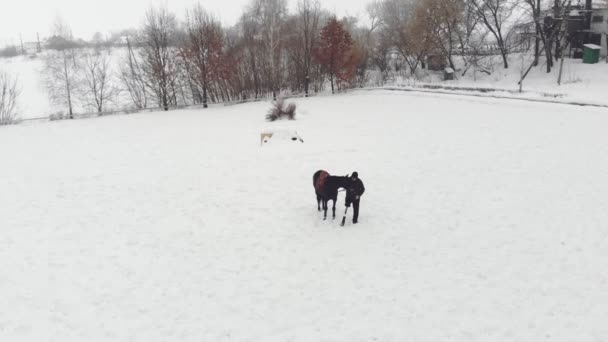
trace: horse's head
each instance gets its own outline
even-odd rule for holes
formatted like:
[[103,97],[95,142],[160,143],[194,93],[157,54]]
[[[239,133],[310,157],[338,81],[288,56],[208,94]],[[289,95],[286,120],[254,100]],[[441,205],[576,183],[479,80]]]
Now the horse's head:
[[337,182],[338,186],[342,188],[347,189],[350,187],[351,181],[351,180],[348,174],[342,177],[336,177]]

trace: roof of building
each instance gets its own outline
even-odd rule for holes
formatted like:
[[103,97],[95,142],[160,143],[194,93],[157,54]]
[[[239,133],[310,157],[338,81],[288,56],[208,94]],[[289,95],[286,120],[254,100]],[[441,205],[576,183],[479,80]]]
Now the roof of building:
[[595,44],[585,44],[584,47],[595,50],[601,50],[601,46],[599,46]]

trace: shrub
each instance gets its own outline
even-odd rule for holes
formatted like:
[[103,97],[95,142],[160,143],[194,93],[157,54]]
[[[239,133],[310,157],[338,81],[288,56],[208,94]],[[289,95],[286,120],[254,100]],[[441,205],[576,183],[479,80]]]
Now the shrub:
[[271,108],[266,116],[267,121],[275,121],[280,119],[284,119],[286,118],[290,120],[295,120],[296,108],[296,103],[289,103],[287,106],[282,98],[274,102]]
[[49,118],[50,121],[54,121],[63,120],[67,118],[67,114],[66,116],[63,111],[59,111],[55,113],[50,115]]
[[15,57],[19,55],[19,53],[16,46],[10,46],[3,49],[0,49],[0,57],[5,58],[10,58]]
[[11,76],[11,75],[0,70],[0,125],[14,124],[17,120],[17,99],[20,93],[20,90],[17,79]]

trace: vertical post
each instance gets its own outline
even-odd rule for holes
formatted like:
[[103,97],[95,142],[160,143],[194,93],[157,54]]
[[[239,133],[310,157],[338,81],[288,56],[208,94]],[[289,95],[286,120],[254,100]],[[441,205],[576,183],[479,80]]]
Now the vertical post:
[[42,49],[41,50],[41,46],[39,34],[37,31],[37,52],[40,53],[41,53]]
[[[523,81],[519,82],[519,93],[522,93],[523,83],[524,65],[524,57],[522,53],[521,56],[521,62],[520,79]],[[535,61],[533,64],[533,65],[537,63],[537,60],[535,56]]]
[[274,32],[275,20],[275,13],[271,13],[270,24],[270,65],[271,71],[270,80],[273,99],[276,103],[277,98],[275,81],[276,83],[275,49],[279,42],[275,42]]
[[21,32],[19,35],[20,39],[21,50],[21,54],[24,55],[26,54],[24,47],[22,36]]
[[[569,37],[568,31],[569,31],[570,10],[571,0],[570,0],[564,10],[563,15],[562,14],[563,19],[561,27],[565,27],[564,29],[566,38],[567,37]],[[558,86],[562,85],[561,84],[563,68],[564,58],[563,53],[560,52],[560,66],[558,80]],[[567,40],[564,49],[570,44],[570,40]]]
[[560,66],[558,80],[558,86],[561,85],[562,74],[563,70],[563,66],[564,60],[563,55],[560,62]]
[[[605,43],[606,49],[606,60],[605,58],[607,65],[608,63],[608,34],[603,34],[603,39]],[[608,20],[607,21],[608,23]]]

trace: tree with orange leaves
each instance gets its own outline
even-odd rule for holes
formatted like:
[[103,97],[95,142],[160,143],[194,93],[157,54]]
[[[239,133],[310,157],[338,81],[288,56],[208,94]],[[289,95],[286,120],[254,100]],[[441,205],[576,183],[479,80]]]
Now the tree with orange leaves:
[[227,63],[227,57],[224,52],[224,41],[220,24],[208,14],[199,4],[194,6],[192,10],[187,13],[187,37],[185,47],[181,52],[182,57],[186,60],[186,67],[196,86],[196,91],[195,101],[199,101],[203,103],[204,108],[208,107],[209,97],[213,101],[217,96],[213,91],[213,85],[223,79],[228,79],[227,71],[229,70]]
[[315,56],[316,62],[322,66],[329,75],[333,94],[334,90],[334,81],[340,89],[342,82],[349,82],[354,76],[360,54],[356,53],[351,35],[344,27],[344,25],[334,17],[330,19],[326,26],[321,29],[319,44],[315,51]]

